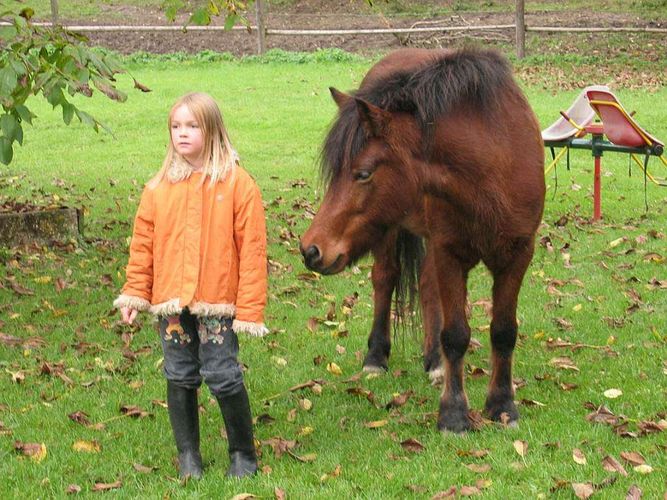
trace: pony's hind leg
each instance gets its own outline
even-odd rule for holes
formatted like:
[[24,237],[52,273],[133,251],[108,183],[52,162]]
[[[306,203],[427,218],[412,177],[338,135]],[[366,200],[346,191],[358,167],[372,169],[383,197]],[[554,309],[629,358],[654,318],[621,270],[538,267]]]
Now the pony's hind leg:
[[514,247],[514,254],[509,261],[500,265],[493,263],[489,267],[493,275],[493,312],[490,332],[491,336],[492,354],[491,359],[492,373],[485,405],[485,413],[492,420],[505,422],[514,426],[520,417],[513,400],[514,394],[512,376],[512,359],[517,336],[517,324],[516,315],[518,295],[524,275],[532,258],[534,246],[532,240],[518,241]]
[[444,371],[439,337],[443,326],[440,298],[437,280],[435,263],[432,252],[427,252],[420,275],[419,288],[419,295],[424,331],[423,356],[424,367],[433,385],[440,385],[444,380]]
[[464,356],[468,347],[471,336],[465,310],[467,273],[472,266],[463,266],[461,261],[446,250],[435,255],[437,266],[437,275],[441,300],[443,319],[443,326],[440,336],[445,371],[442,394],[440,399],[438,425],[439,430],[460,433],[471,429],[471,422],[468,417],[469,409],[468,402],[464,387]]
[[370,372],[380,372],[388,370],[388,363],[391,347],[391,306],[392,296],[399,278],[399,270],[396,259],[396,232],[390,232],[380,244],[373,251],[374,261],[371,276],[373,286],[374,304],[373,321],[371,330],[368,340],[368,351],[363,362],[363,371]]

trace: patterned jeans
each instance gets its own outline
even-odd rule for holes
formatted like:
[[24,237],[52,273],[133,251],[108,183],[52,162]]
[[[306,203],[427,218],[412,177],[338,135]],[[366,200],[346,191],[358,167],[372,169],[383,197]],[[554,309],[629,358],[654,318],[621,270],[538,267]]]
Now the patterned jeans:
[[239,349],[238,338],[232,327],[232,319],[221,317],[195,317],[185,308],[180,315],[162,316],[157,320],[164,356],[164,374],[167,380],[179,386],[191,389],[198,388],[203,380],[215,396],[228,396],[236,393],[243,384],[243,375],[237,359]]

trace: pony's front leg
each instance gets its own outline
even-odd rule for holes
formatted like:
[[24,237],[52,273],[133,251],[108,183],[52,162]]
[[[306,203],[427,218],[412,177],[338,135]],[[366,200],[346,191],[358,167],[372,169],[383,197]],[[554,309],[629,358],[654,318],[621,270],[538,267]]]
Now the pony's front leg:
[[467,274],[470,267],[465,268],[459,260],[447,251],[436,254],[437,277],[440,293],[443,317],[443,326],[440,337],[445,371],[444,377],[443,390],[440,400],[438,426],[439,430],[460,433],[470,429],[471,423],[468,417],[469,409],[464,387],[464,356],[468,347],[471,335],[465,311]]
[[518,296],[524,275],[532,258],[534,246],[532,240],[525,241],[521,240],[514,246],[515,252],[507,262],[502,264],[494,263],[488,264],[493,274],[493,312],[490,332],[491,336],[492,352],[491,360],[492,368],[492,373],[485,405],[485,413],[491,420],[504,422],[514,426],[520,417],[513,399],[514,395],[512,373],[513,351],[515,347],[517,335],[517,326],[516,313]]
[[373,287],[374,308],[372,328],[368,340],[368,351],[363,363],[363,372],[380,372],[388,370],[388,360],[391,348],[391,306],[392,296],[399,278],[399,270],[396,258],[396,248],[397,232],[391,231],[384,239],[372,252],[374,260],[371,276]]
[[432,251],[426,253],[424,263],[420,274],[419,289],[419,295],[424,331],[423,354],[424,369],[428,374],[433,385],[438,385],[443,382],[444,374],[440,344],[440,334],[443,324],[440,299],[435,262]]

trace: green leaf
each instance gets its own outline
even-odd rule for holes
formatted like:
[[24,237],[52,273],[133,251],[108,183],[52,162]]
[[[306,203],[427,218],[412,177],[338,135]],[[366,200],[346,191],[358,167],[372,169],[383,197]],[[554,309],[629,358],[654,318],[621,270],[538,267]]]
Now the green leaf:
[[162,6],[165,11],[165,15],[170,22],[174,22],[178,13],[178,11],[182,9],[186,4],[181,0],[165,0],[162,4]]
[[75,106],[71,104],[68,102],[63,102],[62,105],[63,121],[66,125],[70,125],[72,119],[75,111]]
[[22,121],[24,121],[32,125],[32,119],[36,117],[36,115],[31,112],[25,105],[17,105],[14,109],[20,117]]
[[225,20],[224,29],[227,30],[231,30],[241,17],[236,14],[228,14]]
[[4,137],[8,139],[10,143],[16,141],[22,143],[22,130],[18,121],[14,115],[10,113],[4,113],[0,118],[0,128],[2,131]]
[[197,25],[209,25],[211,21],[210,15],[207,9],[203,8],[199,8],[194,11],[189,20],[190,23]]
[[12,161],[13,155],[13,150],[11,142],[4,137],[0,137],[0,162],[7,165]]
[[98,127],[98,123],[92,116],[85,112],[75,107],[74,111],[77,116],[81,122],[85,125],[89,126],[97,132],[99,131]]
[[0,70],[0,95],[10,95],[14,90],[18,82],[17,75],[16,71],[10,66],[6,66]]

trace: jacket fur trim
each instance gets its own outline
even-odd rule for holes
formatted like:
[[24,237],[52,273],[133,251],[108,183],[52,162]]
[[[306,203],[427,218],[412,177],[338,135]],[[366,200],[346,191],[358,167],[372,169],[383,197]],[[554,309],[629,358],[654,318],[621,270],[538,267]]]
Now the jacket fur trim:
[[151,305],[149,301],[143,298],[129,295],[121,294],[113,301],[113,306],[120,310],[123,307],[127,307],[141,311],[145,311],[150,309]]
[[264,323],[255,323],[251,322],[241,321],[235,319],[232,325],[232,329],[237,333],[245,333],[257,337],[262,337],[268,334],[269,332],[268,328],[266,327]]

